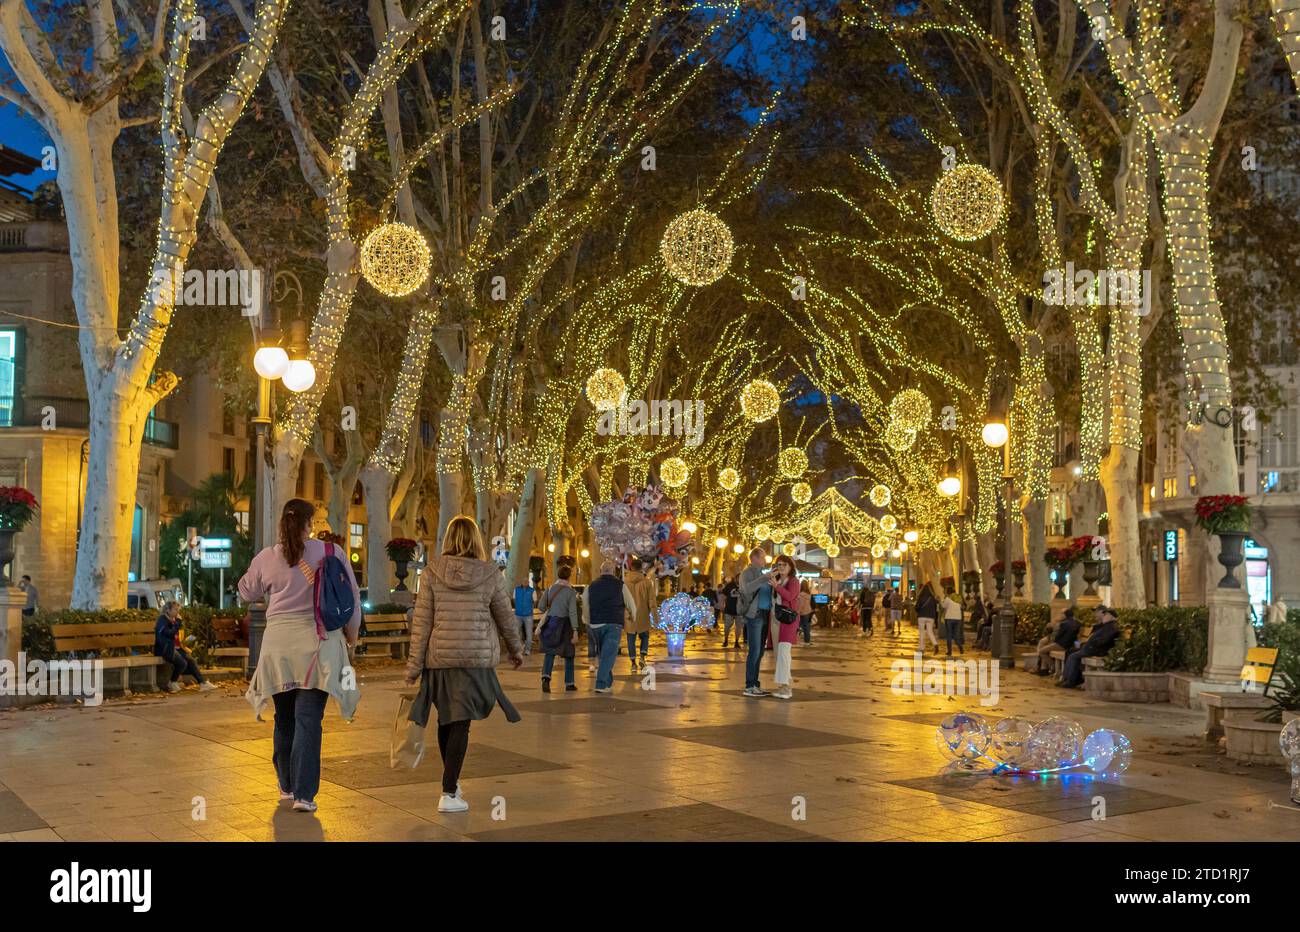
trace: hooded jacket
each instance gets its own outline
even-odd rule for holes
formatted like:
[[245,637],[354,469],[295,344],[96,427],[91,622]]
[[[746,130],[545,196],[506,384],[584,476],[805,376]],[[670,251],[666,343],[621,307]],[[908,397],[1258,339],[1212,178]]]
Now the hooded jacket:
[[492,668],[500,662],[500,639],[505,638],[511,654],[522,655],[523,645],[503,576],[493,564],[467,557],[438,556],[431,561],[422,575],[420,590],[413,613],[410,654],[407,665],[408,675],[414,678],[425,668]]
[[624,584],[632,595],[636,608],[624,629],[625,634],[648,632],[651,626],[651,613],[656,610],[657,585],[653,579],[636,570],[628,570],[624,575]]

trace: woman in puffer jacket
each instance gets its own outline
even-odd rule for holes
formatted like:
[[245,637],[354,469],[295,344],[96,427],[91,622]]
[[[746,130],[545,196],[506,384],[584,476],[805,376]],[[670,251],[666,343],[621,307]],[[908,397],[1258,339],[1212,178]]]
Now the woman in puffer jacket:
[[485,559],[486,552],[477,524],[466,515],[453,517],[445,532],[442,553],[425,568],[413,616],[406,685],[420,685],[408,720],[427,727],[430,709],[436,707],[438,744],[444,767],[439,812],[463,812],[469,808],[460,791],[458,780],[467,750],[470,721],[487,717],[498,704],[511,722],[520,721],[520,715],[504,694],[494,669],[500,661],[500,639],[504,637],[515,669],[522,664],[523,644],[502,573]]

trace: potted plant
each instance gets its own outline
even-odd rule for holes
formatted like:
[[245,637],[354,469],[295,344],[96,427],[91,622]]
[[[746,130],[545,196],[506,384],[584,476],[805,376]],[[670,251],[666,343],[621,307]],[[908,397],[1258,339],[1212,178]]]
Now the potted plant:
[[33,518],[39,506],[36,497],[26,488],[15,487],[0,487],[0,573],[5,584],[11,584],[10,574],[10,565],[16,554],[14,535],[22,530]]
[[1071,569],[1079,560],[1084,555],[1078,544],[1080,538],[1076,538],[1066,545],[1059,547],[1046,548],[1044,552],[1044,563],[1055,570],[1057,591],[1055,599],[1065,600],[1064,590]]
[[1013,560],[1011,566],[1015,590],[1014,592],[1015,596],[1023,596],[1023,591],[1024,579],[1027,567],[1026,561],[1022,560]]
[[945,595],[952,595],[956,587],[954,578],[950,576],[945,576],[940,579],[940,583]]
[[1235,578],[1234,569],[1244,561],[1243,545],[1250,528],[1250,507],[1245,496],[1233,495],[1199,496],[1195,508],[1197,525],[1209,533],[1218,536],[1220,540],[1220,550],[1218,560],[1226,569],[1225,576],[1218,582],[1218,588],[1241,588],[1240,582]]
[[997,586],[997,597],[1000,601],[1003,597],[1005,582],[1005,562],[1000,560],[995,562],[990,566],[989,571],[993,576]]
[[1101,569],[1102,561],[1099,555],[1104,552],[1105,543],[1104,539],[1090,535],[1082,535],[1073,539],[1072,546],[1078,551],[1083,567],[1083,576],[1086,586],[1084,596],[1096,596],[1095,585],[1101,577]]
[[419,544],[416,540],[405,538],[391,538],[386,545],[386,552],[388,556],[395,564],[395,575],[399,580],[398,584],[393,591],[408,591],[404,581],[408,573],[408,564],[414,557]]

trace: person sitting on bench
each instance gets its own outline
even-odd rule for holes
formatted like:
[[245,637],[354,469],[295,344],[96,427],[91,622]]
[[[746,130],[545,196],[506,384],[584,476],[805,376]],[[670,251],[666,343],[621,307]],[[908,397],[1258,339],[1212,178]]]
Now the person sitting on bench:
[[1083,660],[1088,657],[1106,656],[1120,636],[1117,615],[1114,610],[1106,606],[1099,606],[1096,610],[1096,620],[1089,639],[1078,649],[1068,652],[1065,661],[1064,674],[1058,685],[1068,688],[1077,688],[1083,685],[1084,678],[1082,668]]
[[1074,616],[1074,606],[1067,607],[1061,619],[1048,625],[1044,636],[1037,644],[1037,675],[1046,676],[1051,674],[1050,652],[1058,647],[1062,648],[1067,654],[1074,648],[1081,626]]
[[177,643],[178,636],[181,625],[179,618],[180,605],[174,601],[167,601],[157,621],[155,627],[154,655],[162,658],[172,665],[173,670],[166,688],[169,692],[177,692],[181,687],[179,680],[182,675],[189,675],[193,677],[201,690],[210,690],[215,688],[212,684],[204,680],[197,664],[191,654]]

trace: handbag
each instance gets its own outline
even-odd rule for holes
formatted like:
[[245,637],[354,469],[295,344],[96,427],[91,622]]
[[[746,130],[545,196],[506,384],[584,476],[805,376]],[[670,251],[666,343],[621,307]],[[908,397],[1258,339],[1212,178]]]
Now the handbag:
[[551,652],[558,652],[563,648],[564,644],[572,639],[571,625],[567,617],[547,615],[539,632],[539,640],[544,651]]
[[798,616],[794,610],[778,603],[774,610],[777,621],[782,624],[792,624],[798,620]]
[[390,745],[390,769],[416,769],[424,758],[426,728],[408,720],[417,693],[400,693],[397,713],[393,727]]

